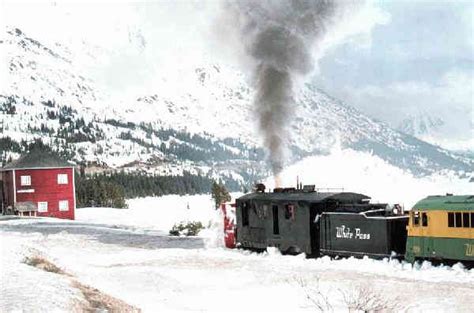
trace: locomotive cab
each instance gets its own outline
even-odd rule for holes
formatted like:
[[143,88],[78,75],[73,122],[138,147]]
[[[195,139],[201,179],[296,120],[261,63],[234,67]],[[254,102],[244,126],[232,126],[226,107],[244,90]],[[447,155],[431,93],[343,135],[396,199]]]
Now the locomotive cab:
[[[236,202],[236,237],[237,245],[243,248],[261,251],[269,247],[277,247],[281,252],[295,254],[303,252],[307,255],[316,257],[321,254],[338,255],[349,252],[349,255],[365,255],[363,248],[378,247],[374,254],[389,256],[394,245],[389,236],[395,230],[401,230],[405,235],[402,239],[402,255],[404,253],[406,232],[406,217],[401,222],[401,227],[394,226],[398,220],[388,221],[385,216],[385,205],[375,205],[369,203],[369,197],[362,194],[347,192],[319,192],[311,188],[302,189],[286,188],[280,188],[270,192],[259,191],[240,197]],[[364,237],[358,233],[352,238],[340,238],[338,227],[344,227],[344,223],[352,226],[355,232],[360,232],[361,227],[373,231],[378,233],[374,236],[364,233]],[[382,211],[374,216],[363,217],[360,213],[370,211]],[[365,246],[359,240],[359,234],[364,241]]]

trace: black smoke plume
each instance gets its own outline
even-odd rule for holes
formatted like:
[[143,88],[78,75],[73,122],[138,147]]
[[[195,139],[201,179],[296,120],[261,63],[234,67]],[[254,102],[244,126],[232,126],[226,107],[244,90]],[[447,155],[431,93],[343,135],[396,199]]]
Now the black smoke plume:
[[226,2],[225,6],[226,20],[239,30],[239,42],[243,47],[246,57],[250,58],[255,90],[254,106],[258,121],[258,126],[269,154],[269,161],[273,172],[276,177],[284,167],[286,144],[289,140],[287,126],[291,119],[294,109],[294,94],[295,84],[299,77],[306,75],[314,70],[312,54],[313,50],[333,21],[338,4],[334,1],[320,0],[258,0],[248,1],[242,0],[238,1]]

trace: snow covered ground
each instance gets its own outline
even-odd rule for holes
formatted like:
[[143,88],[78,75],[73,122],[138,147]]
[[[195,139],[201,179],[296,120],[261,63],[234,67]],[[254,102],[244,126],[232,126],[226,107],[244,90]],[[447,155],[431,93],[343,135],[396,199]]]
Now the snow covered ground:
[[[302,256],[283,256],[273,250],[263,254],[224,249],[220,228],[222,224],[219,211],[215,211],[209,195],[193,196],[170,196],[129,200],[129,209],[86,208],[77,210],[77,221],[67,221],[45,218],[0,220],[0,257],[1,261],[0,312],[30,312],[81,311],[87,296],[75,285],[75,281],[96,288],[101,292],[121,300],[145,312],[202,311],[222,312],[263,311],[291,312],[302,311],[346,311],[350,308],[385,308],[389,310],[422,311],[426,312],[441,311],[472,312],[472,293],[474,289],[474,269],[468,270],[459,265],[434,267],[429,263],[414,265],[392,260],[350,259],[332,260],[328,258],[306,259]],[[183,220],[198,220],[211,227],[197,237],[187,238],[166,236],[173,223]],[[24,264],[25,257],[39,256],[60,267],[66,274],[52,273]]]

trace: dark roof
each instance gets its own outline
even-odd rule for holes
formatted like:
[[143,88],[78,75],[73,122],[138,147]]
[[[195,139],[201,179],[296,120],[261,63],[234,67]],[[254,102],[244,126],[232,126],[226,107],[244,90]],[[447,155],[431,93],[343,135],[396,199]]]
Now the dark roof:
[[70,163],[51,153],[42,151],[34,151],[22,156],[18,159],[4,166],[1,170],[25,169],[48,168],[59,168],[74,167],[73,163]]
[[474,195],[449,195],[447,196],[429,196],[415,204],[414,209],[423,210],[444,210],[467,211],[474,211]]
[[250,200],[271,201],[303,201],[311,203],[317,203],[329,200],[335,200],[343,202],[350,203],[359,202],[365,199],[370,199],[370,197],[365,195],[356,193],[348,192],[339,192],[335,193],[327,192],[281,192],[263,193],[257,192],[255,193],[249,193],[237,199],[240,201]]

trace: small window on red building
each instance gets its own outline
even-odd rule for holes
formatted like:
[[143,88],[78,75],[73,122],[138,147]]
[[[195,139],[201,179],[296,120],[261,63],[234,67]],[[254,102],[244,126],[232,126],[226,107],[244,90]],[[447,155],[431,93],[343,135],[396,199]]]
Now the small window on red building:
[[21,186],[31,186],[31,176],[27,175],[22,175],[20,178]]
[[48,202],[38,202],[38,212],[43,212],[41,213],[48,212]]
[[69,200],[62,200],[60,201],[59,202],[59,211],[67,211],[69,210],[68,201]]
[[57,176],[57,180],[58,184],[68,184],[68,175],[66,174],[58,174]]

